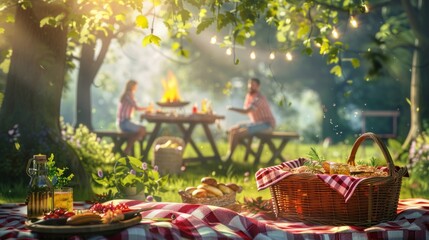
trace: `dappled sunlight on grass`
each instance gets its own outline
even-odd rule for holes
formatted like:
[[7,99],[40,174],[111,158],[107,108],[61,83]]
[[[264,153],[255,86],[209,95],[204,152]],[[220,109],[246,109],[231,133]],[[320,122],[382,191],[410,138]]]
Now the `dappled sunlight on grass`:
[[[234,155],[232,165],[221,162],[211,161],[202,163],[198,162],[187,163],[184,171],[179,174],[170,176],[166,191],[159,194],[163,201],[170,202],[182,202],[178,191],[189,186],[198,186],[202,177],[209,176],[215,177],[219,182],[228,183],[230,182],[235,183],[243,187],[243,192],[237,195],[237,201],[243,202],[243,196],[255,198],[260,196],[264,199],[268,199],[271,197],[268,189],[261,191],[257,191],[255,177],[255,173],[259,168],[268,166],[268,160],[272,155],[265,149],[258,167],[253,166],[253,159],[252,155],[246,163],[244,160],[244,147],[239,147]],[[326,148],[321,145],[311,144],[302,144],[298,142],[290,142],[284,151],[283,156],[288,160],[295,159],[301,157],[307,157],[312,147],[325,159],[329,161],[342,162],[346,163],[352,147],[351,145],[343,144],[333,145]],[[361,145],[356,156],[356,163],[368,163],[372,157],[376,160],[377,165],[385,165],[386,163],[382,154],[378,147],[370,142]],[[11,188],[0,184],[0,203],[9,202],[24,202],[26,195],[26,184]],[[408,178],[403,178],[403,185],[400,198],[407,198],[414,197],[429,198],[429,192],[425,195],[419,195],[413,194],[410,190],[412,186],[408,183]],[[225,142],[218,142],[219,150],[222,156],[226,152],[227,146]],[[92,200],[94,196],[76,196],[75,194],[74,199],[78,201]],[[97,193],[107,192],[107,190],[100,186],[94,186],[93,190]],[[188,147],[185,152],[185,157],[194,156]],[[154,158],[150,154],[149,159]],[[275,164],[280,164],[278,160]],[[108,166],[103,166],[103,168],[108,168]],[[204,145],[200,148],[204,149]],[[400,165],[402,163],[394,163]]]

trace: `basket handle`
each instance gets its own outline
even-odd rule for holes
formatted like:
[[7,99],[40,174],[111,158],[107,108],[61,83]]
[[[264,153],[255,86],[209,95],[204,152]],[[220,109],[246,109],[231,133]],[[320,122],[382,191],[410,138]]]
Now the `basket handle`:
[[389,176],[393,176],[395,167],[391,156],[387,148],[380,138],[375,134],[371,132],[367,132],[365,133],[364,133],[356,139],[355,143],[354,143],[347,163],[350,165],[355,166],[355,156],[358,149],[361,143],[368,138],[371,138],[378,145],[382,152],[387,163],[389,170]]

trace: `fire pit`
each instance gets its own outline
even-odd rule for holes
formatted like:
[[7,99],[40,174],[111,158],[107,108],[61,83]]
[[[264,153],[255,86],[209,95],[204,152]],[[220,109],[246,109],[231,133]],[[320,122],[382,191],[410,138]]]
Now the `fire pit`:
[[168,73],[167,79],[163,79],[162,82],[164,90],[164,93],[162,98],[160,102],[155,103],[159,106],[164,107],[181,107],[185,106],[189,104],[189,101],[181,101],[180,95],[178,89],[178,85],[177,80],[174,74],[170,71]]

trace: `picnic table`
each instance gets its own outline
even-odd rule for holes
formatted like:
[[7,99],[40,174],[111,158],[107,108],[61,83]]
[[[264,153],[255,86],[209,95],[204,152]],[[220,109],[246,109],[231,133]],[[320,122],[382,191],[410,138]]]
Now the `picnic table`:
[[[151,209],[141,212],[142,221],[136,225],[107,235],[97,235],[87,236],[83,234],[68,237],[71,239],[287,239],[398,239],[429,239],[429,199],[404,199],[399,201],[397,217],[392,221],[382,223],[369,227],[307,225],[300,222],[290,222],[283,219],[276,219],[272,212],[233,211],[225,208],[204,205],[162,202],[148,202],[125,200],[114,200],[114,204],[125,203],[133,209]],[[0,239],[37,239],[45,237],[26,228],[26,206],[22,204],[0,204]],[[75,208],[87,208],[88,206],[81,202],[75,202]],[[155,218],[168,218],[172,221],[150,221]]]
[[[219,152],[211,130],[209,125],[215,124],[219,120],[224,119],[224,116],[212,114],[178,114],[156,113],[145,113],[141,115],[141,121],[145,120],[150,123],[154,124],[153,128],[142,155],[145,161],[147,160],[149,152],[156,138],[160,136],[161,132],[161,127],[166,124],[175,125],[178,127],[184,142],[185,148],[189,143],[197,155],[197,157],[183,159],[189,161],[204,161],[213,159],[219,161],[221,160]],[[193,137],[193,132],[197,126],[201,126],[203,128],[205,136],[209,143],[213,155],[206,155],[211,151],[201,151],[199,147],[197,146],[196,141]]]

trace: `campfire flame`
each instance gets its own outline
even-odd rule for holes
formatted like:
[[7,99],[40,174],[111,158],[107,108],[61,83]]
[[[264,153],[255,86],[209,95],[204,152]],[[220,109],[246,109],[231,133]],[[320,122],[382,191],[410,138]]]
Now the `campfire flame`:
[[181,100],[180,95],[178,89],[178,84],[177,79],[174,74],[170,71],[169,70],[167,77],[167,79],[163,79],[162,82],[162,83],[164,90],[164,94],[162,98],[161,97],[161,102],[169,103],[170,102],[180,102]]

